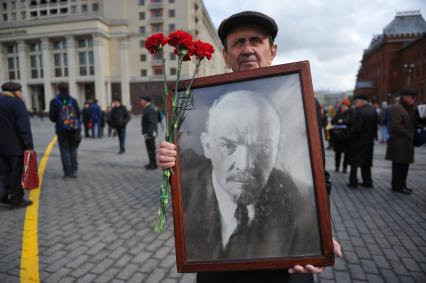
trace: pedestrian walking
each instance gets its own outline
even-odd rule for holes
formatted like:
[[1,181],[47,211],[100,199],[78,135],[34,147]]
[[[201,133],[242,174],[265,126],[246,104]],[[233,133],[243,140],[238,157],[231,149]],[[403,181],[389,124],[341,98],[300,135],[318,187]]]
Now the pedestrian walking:
[[388,129],[388,105],[386,101],[383,101],[381,105],[381,108],[378,108],[379,119],[380,137],[380,143],[386,143],[389,136]]
[[128,122],[129,122],[131,118],[129,113],[127,109],[124,105],[122,105],[120,100],[116,99],[115,98],[112,102],[112,108],[110,114],[110,120],[111,128],[112,128],[117,132],[119,143],[119,149],[118,154],[122,154],[125,153],[125,148],[126,126]]
[[32,150],[34,147],[28,111],[22,99],[22,88],[20,84],[13,82],[6,82],[1,86],[2,90],[0,97],[0,163],[2,163],[4,173],[3,186],[4,187],[3,194],[0,199],[1,203],[10,204],[11,207],[23,207],[31,205],[32,201],[24,199],[24,191],[21,185],[21,178],[23,171],[23,156],[25,150]]
[[89,131],[91,127],[90,107],[90,106],[89,102],[85,102],[82,112],[82,119],[83,123],[84,133],[85,138],[88,138],[89,136]]
[[149,170],[156,169],[157,167],[155,156],[156,149],[155,138],[157,134],[158,115],[156,110],[154,108],[151,103],[151,98],[146,96],[141,98],[141,104],[143,109],[143,113],[141,121],[142,130],[142,134],[144,138],[149,159],[149,163],[145,165],[145,168]]
[[345,173],[347,172],[348,162],[348,152],[347,154],[348,146],[348,142],[347,133],[349,129],[351,122],[351,112],[350,108],[351,104],[349,99],[344,99],[341,103],[335,115],[332,120],[333,127],[331,131],[331,141],[333,145],[333,149],[335,153],[335,172],[339,172],[342,156],[343,154],[343,161],[342,172]]
[[392,170],[391,191],[399,193],[408,194],[412,194],[412,189],[407,187],[406,182],[409,168],[409,164],[414,162],[414,132],[415,128],[414,113],[415,102],[417,93],[412,89],[402,89],[399,94],[399,102],[395,103],[389,110],[389,137],[386,150],[386,160],[392,161]]
[[108,106],[106,112],[105,116],[107,127],[108,137],[111,137],[112,133],[111,120],[111,108],[112,110],[111,106]]
[[[349,132],[350,132],[349,145],[349,163],[351,167],[350,170],[349,182],[347,186],[354,189],[358,188],[358,185],[369,188],[373,187],[371,172],[371,168],[373,163],[374,140],[377,139],[377,121],[378,119],[376,109],[372,106],[368,104],[368,96],[362,95],[358,95],[354,97],[353,119]],[[358,184],[357,174],[358,168],[361,168],[362,183]]]
[[92,104],[90,106],[90,115],[92,127],[92,137],[95,138],[101,138],[101,126],[102,112],[100,107],[97,103],[97,100],[94,100]]
[[61,82],[58,86],[59,93],[55,98],[50,101],[50,106],[49,117],[51,121],[55,123],[55,130],[57,135],[64,175],[62,179],[72,178],[76,178],[78,174],[78,161],[77,152],[81,139],[80,111],[78,103],[69,93],[67,84]]

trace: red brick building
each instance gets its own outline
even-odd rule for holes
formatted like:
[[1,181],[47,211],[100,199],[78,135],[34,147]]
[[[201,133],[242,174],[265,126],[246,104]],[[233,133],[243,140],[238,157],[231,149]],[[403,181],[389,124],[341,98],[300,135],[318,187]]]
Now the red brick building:
[[411,11],[407,12],[397,12],[396,16],[393,21],[384,28],[382,34],[374,36],[369,46],[364,52],[355,87],[354,94],[367,94],[370,98],[379,101],[388,101],[397,94],[400,89],[404,87],[410,87],[416,89],[418,93],[418,101],[426,101],[426,22],[419,11]]

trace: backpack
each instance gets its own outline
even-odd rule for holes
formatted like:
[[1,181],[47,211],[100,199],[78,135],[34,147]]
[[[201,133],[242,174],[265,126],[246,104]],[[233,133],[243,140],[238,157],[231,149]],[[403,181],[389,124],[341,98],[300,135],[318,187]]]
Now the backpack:
[[73,131],[80,129],[80,122],[78,118],[74,107],[71,98],[69,99],[65,99],[63,100],[57,96],[55,99],[60,106],[59,117],[57,124],[58,129],[62,132]]

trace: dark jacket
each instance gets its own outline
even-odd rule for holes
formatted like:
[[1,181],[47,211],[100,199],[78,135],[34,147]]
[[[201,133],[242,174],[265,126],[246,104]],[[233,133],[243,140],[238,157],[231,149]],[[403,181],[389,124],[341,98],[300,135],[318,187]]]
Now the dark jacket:
[[[58,123],[59,119],[59,116],[62,105],[58,103],[58,102],[55,96],[50,102],[50,106],[49,115],[50,120],[55,123],[55,129],[57,134],[61,134],[61,129],[60,131]],[[71,99],[72,100],[72,104],[77,116],[77,119],[80,119],[80,114],[81,116],[80,110],[78,104],[78,102],[68,94],[66,93],[61,93],[56,96],[63,100],[67,100]]]
[[349,164],[352,166],[372,166],[374,143],[374,139],[377,138],[377,127],[378,117],[377,112],[373,106],[366,104],[366,105],[353,109],[353,118],[352,127],[350,127],[349,154]]
[[153,108],[151,104],[150,104],[144,110],[141,122],[142,130],[142,134],[148,136],[146,137],[151,137],[155,136],[153,132],[158,133],[157,129],[158,119],[157,111]]
[[92,121],[97,122],[101,122],[102,116],[102,112],[100,107],[96,102],[92,103],[89,109],[90,109],[90,116]]
[[82,110],[82,119],[84,124],[88,124],[90,120],[90,107],[86,108],[85,106]]
[[387,142],[386,159],[399,163],[410,163],[414,162],[414,147],[413,143],[414,137],[414,130],[415,130],[413,118],[412,118],[407,110],[401,105],[401,104],[397,103],[389,109],[388,122],[389,134],[389,138]]
[[[333,146],[333,150],[336,152],[346,152],[348,145],[348,141],[347,134],[351,125],[352,116],[351,114],[353,110],[349,109],[343,112],[340,108],[336,113],[332,120],[332,125],[336,127],[331,130],[331,139]],[[345,128],[338,128],[340,127],[347,127]]]
[[120,128],[125,127],[128,122],[129,122],[131,118],[127,109],[126,106],[122,105],[121,106],[112,108],[110,113],[109,114],[109,123],[112,128]]
[[33,143],[31,128],[29,117],[26,107],[23,101],[9,92],[4,92],[0,97],[0,155],[6,155],[21,156],[25,150],[34,148]]

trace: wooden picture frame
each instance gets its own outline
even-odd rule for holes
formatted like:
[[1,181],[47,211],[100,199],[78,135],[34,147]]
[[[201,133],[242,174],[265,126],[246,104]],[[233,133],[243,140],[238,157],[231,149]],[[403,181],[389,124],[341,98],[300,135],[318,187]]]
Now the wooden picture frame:
[[[320,142],[320,127],[317,115],[308,60],[293,63],[195,79],[193,86],[194,108],[188,111],[177,142],[178,154],[171,179],[174,228],[178,272],[191,272],[289,268],[298,265],[328,266],[334,264],[334,259],[328,197],[325,183],[323,151]],[[233,217],[242,214],[233,209],[246,206],[245,217]],[[235,231],[243,231],[240,239]]]

